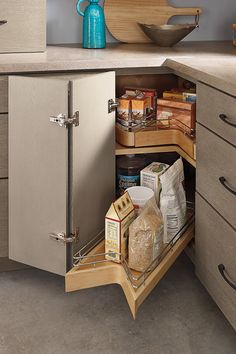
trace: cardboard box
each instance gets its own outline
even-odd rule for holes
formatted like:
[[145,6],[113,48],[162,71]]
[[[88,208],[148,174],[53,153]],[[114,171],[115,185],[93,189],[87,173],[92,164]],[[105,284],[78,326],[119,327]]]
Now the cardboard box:
[[106,254],[106,259],[120,263],[121,259],[120,253],[125,259],[127,257],[128,247],[128,237],[129,227],[135,218],[135,210],[132,201],[127,191],[126,193],[113,203],[107,213],[105,219],[105,252],[110,254]]
[[197,99],[197,94],[195,93],[183,92],[183,100],[187,102],[191,102],[195,103]]
[[133,98],[131,101],[132,119],[132,121],[138,124],[142,122],[142,121],[150,112],[150,100],[148,97],[144,98],[140,98],[136,97],[138,98]]
[[168,164],[161,163],[157,162],[153,162],[142,170],[140,176],[141,174],[141,186],[147,187],[153,190],[154,191],[157,204],[159,203],[160,189],[160,182],[159,177],[166,171],[169,166]]
[[195,102],[196,100],[196,93],[195,89],[183,90],[185,89],[173,89],[169,91],[164,91],[163,93],[163,97],[164,99],[175,100],[180,100],[186,101],[186,96],[191,95],[192,95],[191,97],[195,96]]
[[126,87],[125,90],[126,94],[130,95],[131,96],[136,97],[141,92],[145,98],[148,97],[149,97],[150,110],[151,110],[155,111],[156,109],[157,89],[144,88]]
[[126,96],[128,97],[122,97],[117,100],[119,104],[117,110],[117,121],[121,124],[127,126],[129,125],[129,121],[131,120],[131,101],[130,97]]
[[179,100],[183,99],[183,95],[182,91],[172,90],[170,91],[164,91],[163,94],[163,98],[166,99],[174,100],[175,99]]

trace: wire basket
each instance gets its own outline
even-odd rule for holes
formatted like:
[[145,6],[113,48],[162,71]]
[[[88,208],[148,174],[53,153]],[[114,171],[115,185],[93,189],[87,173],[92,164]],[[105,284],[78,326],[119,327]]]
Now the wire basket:
[[[188,228],[194,223],[194,210],[193,203],[187,202],[187,218],[185,223],[181,229],[178,232],[164,248],[160,254],[155,258],[143,272],[138,272],[133,270],[129,268],[127,260],[121,254],[117,253],[120,257],[121,261],[120,266],[122,266],[126,272],[127,278],[134,289],[137,289],[143,285],[147,279],[155,269],[174,247],[178,241],[183,235]],[[106,256],[110,254],[103,252],[92,254],[89,253],[104,240],[104,231],[103,231],[79,250],[73,257],[74,262],[73,263],[74,267],[80,268],[87,267],[95,267],[103,263],[111,263],[111,261],[106,259]]]

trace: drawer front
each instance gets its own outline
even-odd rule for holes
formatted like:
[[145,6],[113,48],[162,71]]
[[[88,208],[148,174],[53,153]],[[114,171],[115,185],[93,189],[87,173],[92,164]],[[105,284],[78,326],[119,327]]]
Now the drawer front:
[[0,21],[6,21],[6,23],[2,22],[0,26],[0,53],[9,52],[37,52],[44,51],[46,46],[46,0],[10,0],[4,1],[0,0]]
[[[224,138],[225,139],[235,145],[236,145],[236,98],[230,96],[214,89],[203,84],[199,83],[197,86],[198,97],[197,106],[197,121]],[[222,114],[226,116],[226,121],[232,123],[230,124],[235,124],[235,127],[226,123],[225,121],[220,118]]]
[[230,298],[228,293],[223,290],[225,289],[222,289],[221,284],[212,274],[201,268],[196,269],[196,275],[207,290],[225,316],[234,328],[236,331],[236,307],[234,299]]
[[236,252],[236,231],[226,222],[220,216],[206,201],[197,194],[196,199],[196,228],[195,232],[196,252],[196,271],[202,281],[221,309],[232,322],[234,318],[234,325],[236,328],[236,290],[229,285],[222,276],[218,268],[220,264],[224,265],[226,272],[226,277],[236,286],[236,260],[235,256]]
[[8,175],[8,116],[3,114],[0,114],[0,178],[6,178]]
[[[197,152],[196,187],[197,190],[230,224],[236,228],[236,195],[233,193],[236,192],[236,148],[226,142],[197,123]],[[223,177],[227,180],[224,182],[221,178],[222,184],[219,177]],[[223,182],[226,186],[222,185]],[[229,187],[232,191],[228,190]]]
[[7,257],[8,255],[8,181],[7,179],[3,179],[1,180],[0,181],[0,257]]
[[0,77],[0,113],[7,113],[8,111],[8,77]]

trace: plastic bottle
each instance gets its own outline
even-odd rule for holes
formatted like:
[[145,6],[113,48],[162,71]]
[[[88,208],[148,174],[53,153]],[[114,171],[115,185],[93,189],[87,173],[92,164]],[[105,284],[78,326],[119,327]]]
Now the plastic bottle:
[[126,155],[119,158],[118,157],[117,164],[117,195],[120,196],[124,193],[126,189],[135,186],[139,186],[140,184],[140,172],[146,165],[146,158],[142,156],[136,155]]

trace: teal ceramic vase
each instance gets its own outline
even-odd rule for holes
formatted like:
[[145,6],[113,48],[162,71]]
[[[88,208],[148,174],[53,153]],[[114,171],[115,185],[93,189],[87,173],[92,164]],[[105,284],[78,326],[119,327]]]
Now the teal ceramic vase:
[[[92,48],[94,49],[105,48],[106,44],[105,21],[104,10],[99,4],[99,0],[79,0],[77,4],[77,11],[79,15],[83,16],[83,48]],[[90,2],[83,13],[80,8],[82,2],[87,1]]]

